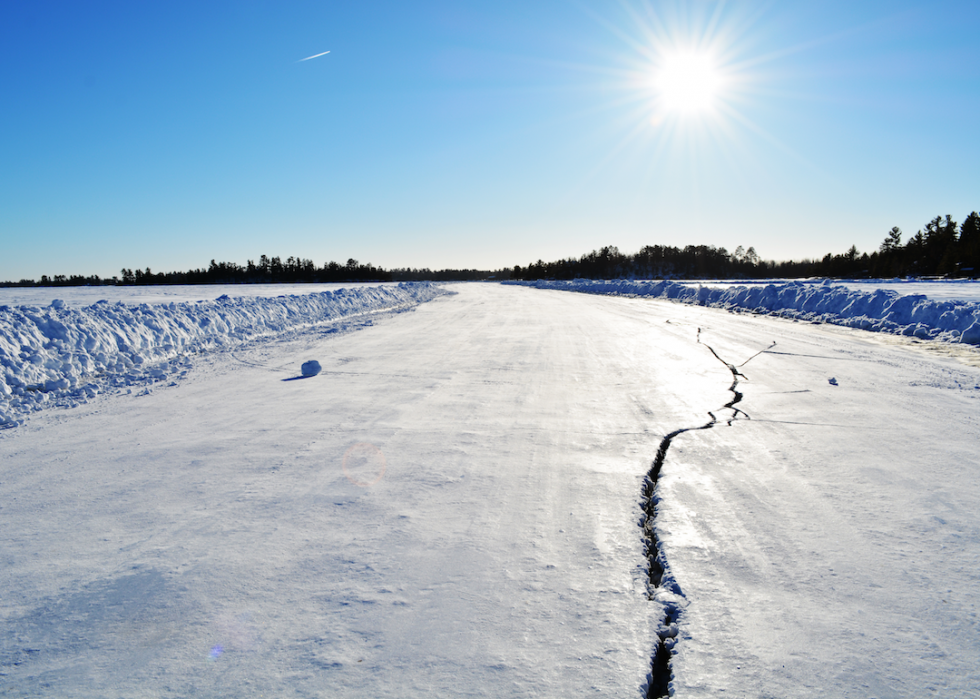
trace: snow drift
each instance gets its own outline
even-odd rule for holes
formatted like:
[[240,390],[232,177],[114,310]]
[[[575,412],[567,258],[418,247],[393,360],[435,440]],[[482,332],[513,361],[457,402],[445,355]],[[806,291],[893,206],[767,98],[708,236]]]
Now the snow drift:
[[46,306],[0,306],[0,425],[17,424],[25,415],[48,405],[71,405],[111,388],[145,385],[186,369],[191,353],[238,346],[251,339],[283,333],[372,312],[400,309],[427,301],[447,291],[429,282],[390,286],[347,288],[306,295],[279,296],[274,298],[232,298],[226,295],[212,301],[131,305],[101,301],[83,308],[72,308],[59,299]]
[[725,288],[695,287],[667,280],[653,281],[618,280],[604,281],[581,280],[565,281],[540,280],[522,283],[535,288],[575,291],[583,293],[657,297],[690,304],[779,315],[808,321],[832,323],[866,330],[980,345],[980,303],[930,300],[924,295],[900,295],[893,291],[880,289],[872,293],[852,290],[826,281],[820,285],[795,282],[750,287],[740,286]]

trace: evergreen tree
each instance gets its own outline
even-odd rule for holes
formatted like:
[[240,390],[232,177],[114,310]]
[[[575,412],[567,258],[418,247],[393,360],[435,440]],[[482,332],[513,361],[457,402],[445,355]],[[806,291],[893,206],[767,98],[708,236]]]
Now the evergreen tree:
[[960,272],[976,278],[980,276],[980,214],[975,211],[968,216],[961,226],[958,244],[959,252]]

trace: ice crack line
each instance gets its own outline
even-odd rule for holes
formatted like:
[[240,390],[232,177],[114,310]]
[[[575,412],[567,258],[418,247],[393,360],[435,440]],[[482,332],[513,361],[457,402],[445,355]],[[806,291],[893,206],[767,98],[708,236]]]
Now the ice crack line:
[[[656,527],[657,508],[660,502],[657,487],[663,464],[672,441],[685,432],[711,429],[719,422],[715,414],[708,411],[709,421],[699,426],[678,429],[665,436],[661,442],[652,465],[643,483],[641,504],[643,512],[642,525],[645,542],[645,552],[648,563],[648,599],[659,602],[664,607],[664,617],[658,628],[657,635],[658,639],[651,660],[651,670],[645,692],[646,699],[657,699],[670,696],[670,684],[672,673],[670,660],[677,638],[679,621],[686,603],[681,589],[670,570],[659,540]],[[743,400],[743,393],[737,390],[739,377],[749,380],[739,369],[756,357],[776,346],[775,342],[765,349],[758,352],[737,366],[724,360],[713,348],[700,340],[701,328],[697,329],[697,343],[705,346],[732,373],[732,383],[729,388],[734,397],[722,407],[731,411],[731,417],[726,421],[729,427],[740,415],[749,420],[749,415],[735,406]]]

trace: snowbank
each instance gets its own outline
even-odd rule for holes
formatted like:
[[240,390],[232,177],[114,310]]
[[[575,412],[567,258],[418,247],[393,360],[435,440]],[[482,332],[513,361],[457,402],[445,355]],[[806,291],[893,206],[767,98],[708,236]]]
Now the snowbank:
[[752,287],[773,284],[780,285],[790,283],[801,282],[808,285],[819,285],[827,282],[856,291],[872,293],[880,289],[895,291],[900,295],[922,294],[931,300],[957,301],[961,303],[980,302],[980,280],[968,279],[933,279],[911,278],[873,279],[839,279],[815,278],[793,279],[771,278],[762,280],[755,279],[733,280],[677,280],[684,285],[693,287],[702,286],[727,289],[739,286]]
[[691,304],[731,309],[743,309],[757,313],[769,313],[809,321],[830,323],[868,330],[980,345],[980,303],[930,300],[925,295],[901,295],[893,291],[881,289],[872,292],[852,290],[832,283],[828,280],[821,284],[794,282],[748,287],[711,288],[668,281],[642,281],[620,280],[605,281],[576,280],[572,281],[539,281],[522,283],[537,288],[575,291],[584,293],[658,297]]
[[232,298],[225,295],[215,300],[178,303],[128,305],[101,301],[87,307],[71,308],[63,300],[55,300],[48,306],[0,306],[0,426],[20,423],[26,414],[50,405],[73,405],[108,389],[146,385],[187,369],[189,353],[234,347],[256,337],[276,335],[369,312],[398,309],[421,303],[447,292],[430,282],[392,286],[347,288],[306,295],[279,296],[272,298]]

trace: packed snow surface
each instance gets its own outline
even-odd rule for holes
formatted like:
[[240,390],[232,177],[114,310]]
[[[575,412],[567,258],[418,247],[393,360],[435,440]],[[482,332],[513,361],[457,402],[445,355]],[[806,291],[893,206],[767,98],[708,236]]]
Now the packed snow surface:
[[980,345],[980,302],[966,302],[949,300],[932,300],[921,294],[902,295],[895,291],[878,288],[873,291],[860,291],[827,281],[818,285],[802,282],[744,286],[707,286],[663,280],[657,281],[614,280],[608,281],[577,280],[571,281],[541,281],[523,283],[537,288],[573,291],[585,293],[662,298],[687,303],[727,309],[742,309],[758,313],[776,313],[785,317],[916,337]]
[[[289,331],[332,323],[369,313],[411,307],[446,292],[441,287],[425,283],[346,288],[271,297],[230,297],[225,293],[211,300],[130,304],[103,300],[78,308],[56,298],[47,306],[0,306],[0,426],[18,423],[27,414],[52,404],[71,405],[113,388],[143,386],[186,371],[191,354],[218,348],[231,348],[260,337],[278,336]],[[200,287],[203,294],[215,293],[214,287]]]
[[[406,313],[386,313],[346,334],[308,325],[256,342],[196,355],[185,379],[144,392],[102,394],[71,410],[44,410],[16,429],[0,430],[0,695],[13,697],[642,697],[660,635],[671,639],[671,687],[676,698],[759,697],[980,697],[980,465],[980,369],[922,349],[931,343],[655,299],[563,293],[489,284],[465,284]],[[654,529],[671,589],[650,589],[641,493],[652,464],[667,435],[674,435],[655,486]],[[322,364],[320,375],[297,381],[298,367],[312,356]],[[973,345],[947,345],[963,353],[980,353]]]

